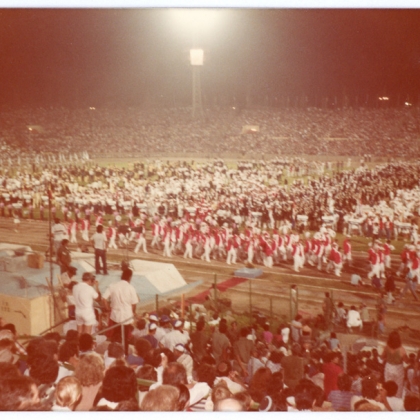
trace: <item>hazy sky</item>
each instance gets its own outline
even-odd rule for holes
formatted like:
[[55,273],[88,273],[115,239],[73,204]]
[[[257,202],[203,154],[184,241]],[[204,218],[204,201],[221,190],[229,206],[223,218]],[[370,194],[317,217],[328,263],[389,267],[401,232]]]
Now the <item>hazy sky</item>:
[[198,23],[194,31],[186,22],[179,21],[169,9],[0,9],[0,104],[37,104],[46,106],[51,104],[98,105],[104,103],[141,104],[159,99],[166,103],[176,105],[189,104],[191,96],[191,67],[189,63],[189,49],[194,43],[205,50],[205,63],[201,71],[202,90],[206,101],[235,98],[240,101],[248,94],[254,97],[306,95],[312,97],[331,95],[412,95],[416,98],[420,91],[420,10],[371,10],[221,9],[212,17]]

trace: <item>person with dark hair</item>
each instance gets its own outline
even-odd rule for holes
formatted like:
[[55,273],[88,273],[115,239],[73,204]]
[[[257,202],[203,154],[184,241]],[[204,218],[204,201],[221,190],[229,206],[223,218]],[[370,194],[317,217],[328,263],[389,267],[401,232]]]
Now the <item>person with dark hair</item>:
[[186,371],[184,366],[176,362],[172,362],[167,365],[163,372],[162,379],[162,383],[166,385],[172,385],[176,386],[178,384],[187,384],[187,376]]
[[38,338],[30,341],[27,347],[27,363],[29,367],[29,374],[36,382],[38,386],[40,398],[45,402],[49,402],[52,401],[54,388],[54,383],[58,375],[59,367],[57,360],[58,351],[57,342],[50,340],[46,340],[43,338]]
[[8,377],[0,379],[0,411],[13,411],[28,410],[30,406],[38,404],[40,400],[38,389],[36,383],[32,378],[25,376],[19,376],[17,377]]
[[148,326],[148,332],[145,336],[141,337],[143,338],[148,341],[149,341],[153,349],[159,348],[158,347],[158,341],[155,336],[156,334],[157,328],[157,324],[153,323],[149,323]]
[[344,373],[340,373],[337,379],[337,390],[331,390],[328,396],[328,401],[332,402],[332,406],[335,411],[350,411],[351,409],[350,401],[353,394],[351,391],[352,379],[348,374]]
[[13,378],[21,376],[21,374],[17,366],[14,364],[10,362],[0,362],[0,380],[7,378]]
[[325,397],[328,398],[330,392],[334,390],[338,390],[338,376],[343,373],[343,370],[339,364],[341,354],[337,352],[328,352],[324,358],[325,362],[323,365],[324,381],[324,389]]
[[175,387],[177,387],[179,391],[178,404],[177,411],[192,411],[190,410],[189,410],[190,394],[189,390],[186,385],[181,384],[179,384]]
[[240,331],[240,338],[234,343],[233,348],[235,359],[237,363],[237,368],[238,372],[242,372],[243,376],[246,377],[248,373],[247,370],[248,363],[251,356],[252,350],[254,346],[253,342],[247,338],[249,333],[249,329],[243,326]]
[[72,259],[71,258],[71,254],[69,248],[68,249],[69,240],[65,238],[66,239],[62,239],[61,243],[58,249],[57,250],[57,263],[59,264],[60,268],[60,274],[62,274],[68,272],[68,270],[71,264]]
[[221,361],[228,361],[228,356],[227,351],[232,346],[227,336],[227,324],[221,322],[218,328],[216,328],[212,336],[212,353],[214,357],[217,365]]
[[292,341],[296,343],[299,343],[301,339],[303,325],[302,322],[302,316],[299,314],[297,314],[290,324],[290,330]]
[[355,411],[355,404],[361,400],[365,400],[370,403],[379,407],[381,411],[387,411],[386,407],[383,403],[379,401],[379,394],[378,381],[372,377],[366,377],[362,379],[362,395],[360,396],[352,395],[350,403],[352,411]]
[[299,411],[312,411],[314,407],[316,402],[315,387],[316,387],[312,382],[302,381],[297,384],[293,393],[295,402],[296,409]]
[[57,262],[59,262],[58,259],[58,251],[62,243],[62,241],[67,235],[67,230],[65,226],[61,222],[59,218],[55,218],[54,220],[54,224],[51,228],[51,234],[53,238],[53,253],[57,255]]
[[59,364],[59,371],[57,376],[56,383],[61,379],[67,376],[73,375],[76,366],[78,362],[79,349],[77,343],[65,341],[59,348],[58,356]]
[[191,348],[193,357],[196,362],[200,363],[203,358],[206,354],[206,345],[208,341],[208,337],[204,330],[205,325],[205,321],[198,321],[196,325],[196,331],[190,334],[191,344]]
[[[124,333],[125,339],[123,344],[126,355],[128,351],[128,345],[130,338],[130,333],[133,328],[132,326],[133,320],[136,310],[136,306],[139,301],[137,293],[134,287],[130,284],[133,274],[132,270],[128,268],[123,271],[121,276],[121,280],[115,283],[110,284],[103,296],[104,303],[107,309],[111,311],[109,323],[110,326],[122,323],[124,326]],[[109,337],[112,337],[115,341],[122,342],[121,332],[121,328],[117,327],[109,332]],[[110,304],[108,301],[110,298]]]
[[108,369],[105,374],[102,385],[101,394],[102,397],[97,404],[96,406],[107,405],[114,410],[120,402],[125,400],[136,399],[137,395],[137,382],[134,370],[126,366],[115,366]]
[[284,380],[285,385],[292,389],[298,384],[299,380],[304,377],[304,368],[307,363],[308,365],[308,360],[302,357],[301,353],[301,349],[300,344],[294,343],[291,350],[292,354],[288,356],[282,357],[281,364],[283,368]]
[[397,412],[404,411],[404,402],[402,398],[395,397],[398,390],[398,385],[393,381],[386,381],[383,385],[383,389],[385,390],[386,394],[386,399],[393,412]]
[[95,342],[93,337],[91,334],[87,333],[81,333],[79,337],[79,347],[80,355],[89,353],[94,351]]
[[68,342],[73,342],[77,344],[78,344],[79,338],[79,334],[77,330],[68,330],[65,337],[65,341]]
[[109,368],[109,367],[114,365],[114,362],[123,360],[125,361],[125,357],[124,350],[121,344],[116,342],[111,342],[105,352],[104,357],[105,368]]
[[268,385],[272,376],[271,370],[265,367],[261,367],[254,374],[250,382],[248,390],[252,398],[255,402],[259,404],[262,400],[268,393]]
[[216,370],[214,366],[206,364],[203,364],[197,369],[197,373],[198,381],[207,383],[210,388],[212,388],[216,379]]
[[411,411],[416,412],[420,411],[420,399],[418,396],[409,394],[405,396],[404,401],[404,407],[405,411]]
[[131,400],[126,400],[122,401],[119,403],[118,404],[114,410],[115,411],[127,411],[131,412],[136,411],[140,411],[140,409],[139,404],[136,399],[129,399]]
[[103,226],[99,224],[96,228],[96,231],[91,238],[92,245],[93,245],[95,253],[95,266],[96,274],[101,274],[101,267],[100,260],[102,263],[103,276],[108,274],[106,257],[107,239],[105,234],[103,231]]
[[404,378],[405,372],[403,363],[408,363],[409,359],[403,346],[402,345],[400,336],[398,331],[395,330],[390,333],[385,347],[380,357],[385,363],[384,377],[386,381],[393,381],[397,384],[398,388],[396,395],[397,399],[402,397]]

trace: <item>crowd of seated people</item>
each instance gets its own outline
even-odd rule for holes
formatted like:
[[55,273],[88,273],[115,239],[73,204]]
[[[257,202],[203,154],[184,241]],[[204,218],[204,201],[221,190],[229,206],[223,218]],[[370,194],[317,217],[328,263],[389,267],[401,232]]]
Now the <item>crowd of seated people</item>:
[[[210,310],[195,313],[189,322],[170,317],[171,313],[164,310],[139,316],[129,335],[130,346],[127,354],[119,341],[109,337],[80,334],[75,330],[68,330],[64,338],[55,332],[33,339],[23,346],[18,342],[14,325],[3,322],[0,332],[0,410],[7,411],[261,411],[420,411],[419,384],[419,354],[405,352],[398,331],[392,331],[382,351],[377,348],[363,348],[357,351],[342,353],[335,337],[330,337],[320,314],[316,319],[303,321],[310,335],[309,340],[301,334],[297,339],[286,324],[274,329],[265,319],[257,320],[253,325],[240,327],[232,314],[228,312],[223,316]],[[401,355],[401,370],[395,370],[396,352]]]
[[[26,108],[15,110],[3,110],[0,115],[2,160],[6,163],[11,159],[13,164],[20,160],[33,159],[49,154],[72,156],[86,150],[90,156],[112,155],[125,156],[182,153],[199,153],[204,156],[216,154],[220,156],[226,153],[242,155],[258,152],[259,154],[360,156],[364,155],[412,157],[419,154],[417,143],[419,129],[415,109],[397,108],[354,108],[332,109],[311,108],[245,109],[238,113],[230,108],[208,109],[204,119],[194,121],[188,108],[145,109],[136,108],[118,109],[98,108],[70,109],[57,107],[53,108]],[[247,127],[259,127],[246,135],[243,129]]]

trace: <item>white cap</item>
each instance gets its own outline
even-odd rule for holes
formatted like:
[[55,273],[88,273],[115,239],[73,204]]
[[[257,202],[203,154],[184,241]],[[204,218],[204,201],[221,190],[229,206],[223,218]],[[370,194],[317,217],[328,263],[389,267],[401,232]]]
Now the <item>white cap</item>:
[[174,346],[174,350],[177,350],[183,353],[186,351],[185,346],[181,343],[179,343]]

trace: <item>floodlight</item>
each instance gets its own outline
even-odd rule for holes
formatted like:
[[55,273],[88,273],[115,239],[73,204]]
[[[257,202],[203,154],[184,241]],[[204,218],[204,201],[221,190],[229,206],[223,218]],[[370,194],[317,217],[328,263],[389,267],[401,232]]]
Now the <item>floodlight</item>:
[[190,52],[190,62],[192,66],[201,66],[203,65],[204,57],[204,51],[201,49],[191,49]]

